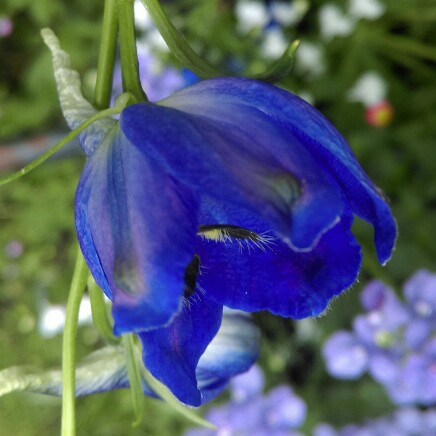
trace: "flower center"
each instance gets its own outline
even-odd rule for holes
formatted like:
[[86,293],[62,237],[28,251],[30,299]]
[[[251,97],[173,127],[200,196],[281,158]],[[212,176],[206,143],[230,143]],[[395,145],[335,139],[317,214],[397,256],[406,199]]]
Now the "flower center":
[[199,225],[199,234],[207,239],[216,241],[217,242],[225,242],[231,239],[244,239],[254,241],[260,241],[262,238],[262,236],[250,230],[236,226],[225,224],[216,224],[212,225]]

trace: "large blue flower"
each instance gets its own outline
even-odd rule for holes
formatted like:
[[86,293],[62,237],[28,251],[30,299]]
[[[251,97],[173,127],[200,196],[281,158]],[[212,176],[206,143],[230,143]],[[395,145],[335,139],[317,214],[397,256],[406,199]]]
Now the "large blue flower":
[[219,329],[223,306],[250,312],[264,310],[286,317],[299,318],[321,314],[331,299],[355,282],[361,262],[361,250],[350,229],[354,213],[372,224],[375,231],[375,244],[380,262],[385,263],[391,255],[396,235],[396,225],[380,192],[365,174],[344,139],[316,109],[288,92],[260,82],[238,78],[221,78],[198,83],[156,104],[142,103],[127,107],[99,145],[85,148],[89,157],[76,194],[76,224],[82,251],[97,282],[112,301],[116,333],[138,332],[143,343],[145,363],[152,373],[188,404],[197,391],[195,371],[199,358]]
[[[198,405],[202,401],[198,385],[198,362],[220,328],[223,306],[250,312],[266,310],[285,317],[300,318],[321,314],[331,299],[355,282],[361,262],[360,248],[351,231],[354,213],[373,225],[378,258],[382,264],[391,256],[396,234],[396,226],[389,209],[379,191],[364,173],[344,139],[316,109],[288,92],[260,82],[238,78],[221,78],[198,83],[158,103],[133,104],[124,109],[118,122],[109,119],[92,124],[79,138],[88,158],[76,194],[76,226],[82,251],[95,279],[112,302],[116,333],[136,332],[142,341],[144,364],[186,404]],[[44,36],[52,51],[61,104],[68,123],[72,129],[96,112],[81,95],[78,75],[68,68],[68,57],[60,48],[54,35],[46,32]],[[247,366],[250,359],[242,358],[241,368]]]

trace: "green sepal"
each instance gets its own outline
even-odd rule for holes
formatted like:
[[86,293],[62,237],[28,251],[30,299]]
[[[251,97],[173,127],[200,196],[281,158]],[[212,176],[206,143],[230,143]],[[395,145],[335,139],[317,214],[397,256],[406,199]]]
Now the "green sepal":
[[280,81],[290,73],[293,67],[295,54],[299,46],[300,42],[299,40],[295,40],[289,45],[281,57],[269,68],[264,72],[260,74],[256,75],[250,76],[251,78],[268,82],[275,83]]

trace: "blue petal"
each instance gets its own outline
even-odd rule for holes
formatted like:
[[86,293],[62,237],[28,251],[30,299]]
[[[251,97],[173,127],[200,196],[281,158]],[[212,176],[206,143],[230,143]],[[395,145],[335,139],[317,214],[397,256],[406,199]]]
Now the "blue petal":
[[[375,242],[379,260],[384,263],[390,258],[396,238],[396,224],[380,191],[366,175],[357,161],[351,149],[336,129],[314,108],[306,102],[286,91],[264,83],[242,78],[222,78],[201,82],[183,90],[164,100],[160,103],[199,116],[231,123],[237,113],[248,114],[255,108],[264,114],[283,136],[290,138],[287,151],[281,141],[270,140],[268,145],[273,153],[281,158],[292,152],[295,142],[304,147],[323,170],[330,173],[341,187],[354,213],[373,224],[375,231]],[[249,115],[243,125],[249,132],[256,128]]]
[[361,259],[360,248],[350,230],[350,219],[343,219],[334,227],[325,233],[311,252],[295,252],[289,246],[279,239],[273,239],[259,247],[255,245],[247,248],[237,242],[218,243],[212,240],[198,238],[196,248],[201,264],[201,273],[198,277],[198,285],[204,289],[206,297],[232,308],[251,312],[263,310],[268,310],[275,314],[298,319],[319,314],[324,311],[331,299],[350,286],[355,281],[360,267]]
[[223,318],[220,330],[201,357],[197,369],[197,378],[203,397],[203,403],[216,396],[218,392],[224,388],[229,380],[236,375],[246,372],[256,361],[259,353],[260,343],[260,333],[250,316],[246,313],[229,309],[224,309]]
[[131,142],[147,149],[148,156],[174,177],[202,195],[206,194],[221,202],[229,203],[241,209],[257,214],[259,219],[269,223],[270,227],[290,239],[290,243],[298,250],[310,250],[316,243],[320,236],[338,221],[344,210],[343,195],[338,184],[316,161],[306,150],[303,143],[290,132],[284,132],[276,122],[254,108],[231,105],[217,110],[217,118],[191,115],[174,109],[150,104],[136,104],[125,109],[120,120],[121,128]]
[[202,396],[198,386],[196,375],[196,368],[201,356],[218,331],[222,317],[222,305],[215,304],[205,299],[193,299],[188,306],[184,307],[168,327],[138,333],[143,345],[143,358],[146,368],[160,381],[167,386],[180,401],[190,406],[199,406],[202,402]]
[[76,195],[76,225],[80,244],[86,260],[97,282],[113,302],[113,311],[116,333],[141,330],[166,325],[178,312],[183,291],[185,270],[193,255],[193,246],[197,229],[195,218],[196,202],[186,190],[149,161],[141,149],[133,146],[116,127],[89,159],[83,172]]

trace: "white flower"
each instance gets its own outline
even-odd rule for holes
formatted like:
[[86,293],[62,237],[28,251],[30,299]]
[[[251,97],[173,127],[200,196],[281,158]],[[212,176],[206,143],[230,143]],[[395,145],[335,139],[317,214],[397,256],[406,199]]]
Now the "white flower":
[[[38,331],[41,336],[45,338],[50,338],[55,336],[63,331],[65,322],[66,308],[64,305],[53,305],[45,301],[42,305],[42,309],[39,314]],[[90,301],[88,296],[84,296],[80,305],[78,321],[79,325],[90,324],[92,323],[92,315]]]
[[277,21],[281,25],[286,27],[298,23],[307,11],[309,7],[309,2],[306,0],[295,0],[291,2],[287,2],[275,1],[271,3],[270,8],[271,14],[275,21]]
[[135,0],[134,7],[135,25],[138,30],[144,31],[151,30],[154,26],[153,22],[150,16],[143,3],[139,0]]
[[275,25],[273,28],[266,30],[264,35],[265,37],[261,47],[262,53],[265,58],[275,59],[280,57],[286,49],[288,45],[288,42],[281,28]]
[[320,9],[319,16],[320,29],[322,36],[326,39],[330,39],[336,36],[346,36],[352,33],[355,26],[355,22],[354,18],[344,14],[336,5],[330,4],[326,4]]
[[325,62],[323,58],[323,53],[319,46],[309,42],[305,41],[301,41],[296,53],[296,68],[298,71],[308,73],[314,75],[318,75],[322,74],[325,70]]
[[267,25],[270,19],[267,9],[263,2],[257,1],[241,1],[237,3],[235,10],[235,14],[238,22],[238,28],[243,34],[253,29],[257,28],[261,29]]
[[387,85],[384,79],[375,71],[369,71],[360,76],[360,77],[352,88],[348,91],[348,99],[351,101],[357,101],[363,103],[366,108],[386,99],[387,89]]
[[349,13],[354,17],[358,19],[362,18],[371,20],[375,20],[385,13],[385,6],[378,1],[380,0],[350,0]]

